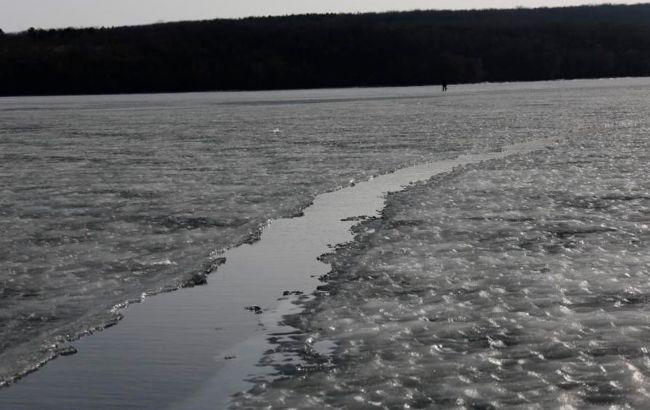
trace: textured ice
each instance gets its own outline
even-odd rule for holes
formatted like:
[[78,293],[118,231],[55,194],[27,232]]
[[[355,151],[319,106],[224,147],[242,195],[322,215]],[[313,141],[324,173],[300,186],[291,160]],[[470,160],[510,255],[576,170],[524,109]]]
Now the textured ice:
[[[56,354],[55,344],[65,338],[113,323],[117,318],[113,306],[129,300],[140,300],[143,293],[176,287],[187,282],[202,283],[201,274],[214,268],[221,250],[254,239],[268,219],[298,214],[317,194],[409,164],[454,156],[470,150],[481,151],[545,134],[544,123],[531,126],[533,113],[512,118],[506,111],[513,101],[492,102],[491,96],[469,90],[455,100],[441,98],[436,88],[410,88],[242,93],[31,98],[0,98],[0,327],[0,383]],[[494,120],[515,132],[490,128]],[[465,120],[472,112],[476,113],[471,123]]]
[[[629,91],[626,97],[589,112],[576,112],[572,124],[555,130],[564,143],[548,150],[467,166],[390,196],[382,218],[360,223],[356,241],[328,256],[334,268],[312,302],[305,304],[303,314],[285,318],[303,333],[278,342],[262,363],[276,368],[279,379],[266,381],[237,399],[234,408],[401,408],[645,408],[650,398],[650,184],[647,165],[650,160],[648,103]],[[586,100],[580,111],[592,104]]]
[[[648,79],[458,87],[442,97],[437,88],[334,90],[281,92],[0,99],[0,355],[0,383],[57,353],[56,342],[116,321],[114,306],[128,300],[140,300],[143,294],[180,286],[220,263],[219,250],[253,239],[268,219],[297,214],[317,194],[410,164],[496,149],[502,145],[549,137],[610,144],[615,154],[626,133],[639,137],[648,116]],[[581,235],[593,235],[594,226],[573,226],[557,225],[554,246],[561,250],[563,233],[583,228]],[[612,166],[639,167],[639,162],[621,155]],[[619,195],[623,203],[630,192],[625,185],[607,195]],[[546,246],[542,238],[532,236],[531,251]],[[621,232],[598,226],[598,234],[615,237]],[[407,246],[402,257],[420,250]],[[454,263],[471,266],[459,256]],[[638,146],[630,145],[630,151],[638,156]],[[342,315],[341,323],[357,323]],[[596,149],[594,155],[613,155]],[[440,252],[452,245],[440,243]],[[607,260],[600,269],[612,269]],[[375,325],[360,333],[377,331]],[[603,196],[606,205],[615,200]],[[599,158],[580,158],[587,163]],[[425,224],[422,229],[439,229]]]

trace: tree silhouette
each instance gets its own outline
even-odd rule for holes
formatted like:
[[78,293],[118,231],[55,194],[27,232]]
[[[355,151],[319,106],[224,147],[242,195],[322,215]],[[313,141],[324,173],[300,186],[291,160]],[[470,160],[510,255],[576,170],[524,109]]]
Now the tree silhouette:
[[304,15],[158,24],[132,27],[43,30],[34,28],[19,34],[5,34],[0,41],[0,95],[107,93],[157,92],[408,85],[494,81],[520,81],[650,75],[650,5],[616,6],[615,5],[557,8],[454,11],[424,11],[354,14]]

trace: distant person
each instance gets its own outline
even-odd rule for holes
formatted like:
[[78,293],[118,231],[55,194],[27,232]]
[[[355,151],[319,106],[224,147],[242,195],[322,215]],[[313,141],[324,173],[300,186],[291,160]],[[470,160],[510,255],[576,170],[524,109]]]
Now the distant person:
[[447,88],[447,83],[448,82],[444,81],[442,83],[442,91],[445,92],[446,92],[448,87]]

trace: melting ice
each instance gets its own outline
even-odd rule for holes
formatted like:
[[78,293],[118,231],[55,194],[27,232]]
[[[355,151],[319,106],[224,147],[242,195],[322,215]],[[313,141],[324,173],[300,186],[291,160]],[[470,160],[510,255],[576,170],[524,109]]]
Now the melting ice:
[[436,88],[296,91],[262,93],[0,99],[0,384],[57,353],[56,342],[114,322],[113,306],[165,288],[175,288],[218,264],[219,250],[254,238],[268,219],[297,214],[316,194],[409,164],[498,149],[501,145],[552,137],[568,144],[552,153],[468,168],[391,198],[384,220],[363,224],[357,244],[337,254],[328,297],[318,300],[301,320],[303,356],[315,363],[292,372],[288,361],[285,384],[270,384],[249,398],[254,404],[268,400],[277,406],[364,406],[493,405],[501,403],[556,403],[636,403],[644,393],[645,364],[643,316],[646,266],[643,252],[647,198],[644,175],[650,82],[643,79],[459,87],[442,97]]
[[[328,257],[335,267],[314,301],[305,305],[303,314],[285,318],[304,335],[280,342],[262,363],[276,368],[277,379],[259,383],[255,389],[237,398],[234,408],[609,408],[645,408],[650,398],[650,182],[646,166],[650,160],[649,120],[638,115],[649,107],[646,103],[634,107],[632,101],[603,115],[586,118],[575,130],[557,130],[564,143],[548,150],[467,166],[390,196],[382,219],[361,223],[356,240]],[[325,344],[328,349],[313,348]]]

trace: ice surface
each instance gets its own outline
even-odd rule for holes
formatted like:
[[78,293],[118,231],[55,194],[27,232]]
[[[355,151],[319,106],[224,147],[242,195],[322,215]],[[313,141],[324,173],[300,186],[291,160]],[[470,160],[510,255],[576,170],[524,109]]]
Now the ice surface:
[[303,314],[285,318],[303,333],[278,343],[262,362],[275,368],[279,378],[258,383],[256,388],[236,400],[234,408],[608,408],[645,408],[650,397],[650,187],[647,164],[650,160],[648,101],[639,101],[635,92],[630,90],[616,102],[601,94],[595,103],[585,100],[570,124],[555,130],[564,143],[548,150],[467,166],[390,196],[382,219],[360,223],[356,240],[327,257],[335,266],[314,301],[305,304]]
[[[526,133],[505,133],[481,142],[479,124],[466,124],[464,115],[432,88],[404,89],[336,90],[284,92],[0,99],[0,383],[54,355],[53,345],[64,338],[115,322],[112,306],[128,300],[139,300],[143,293],[176,287],[196,275],[211,269],[219,250],[253,239],[268,219],[297,214],[317,194],[409,164],[456,155],[475,146],[478,151],[528,137]],[[524,124],[525,118],[502,118],[503,123]]]
[[424,88],[92,97],[0,98],[0,380],[7,380],[56,353],[54,342],[114,322],[113,306],[128,300],[140,300],[142,293],[177,287],[198,273],[210,270],[221,250],[253,238],[268,219],[298,213],[315,195],[405,165],[498,148],[504,144],[548,137],[613,145],[614,153],[626,134],[638,136],[648,117],[647,94],[650,82],[644,79],[512,85],[461,86],[442,97],[436,88]]

